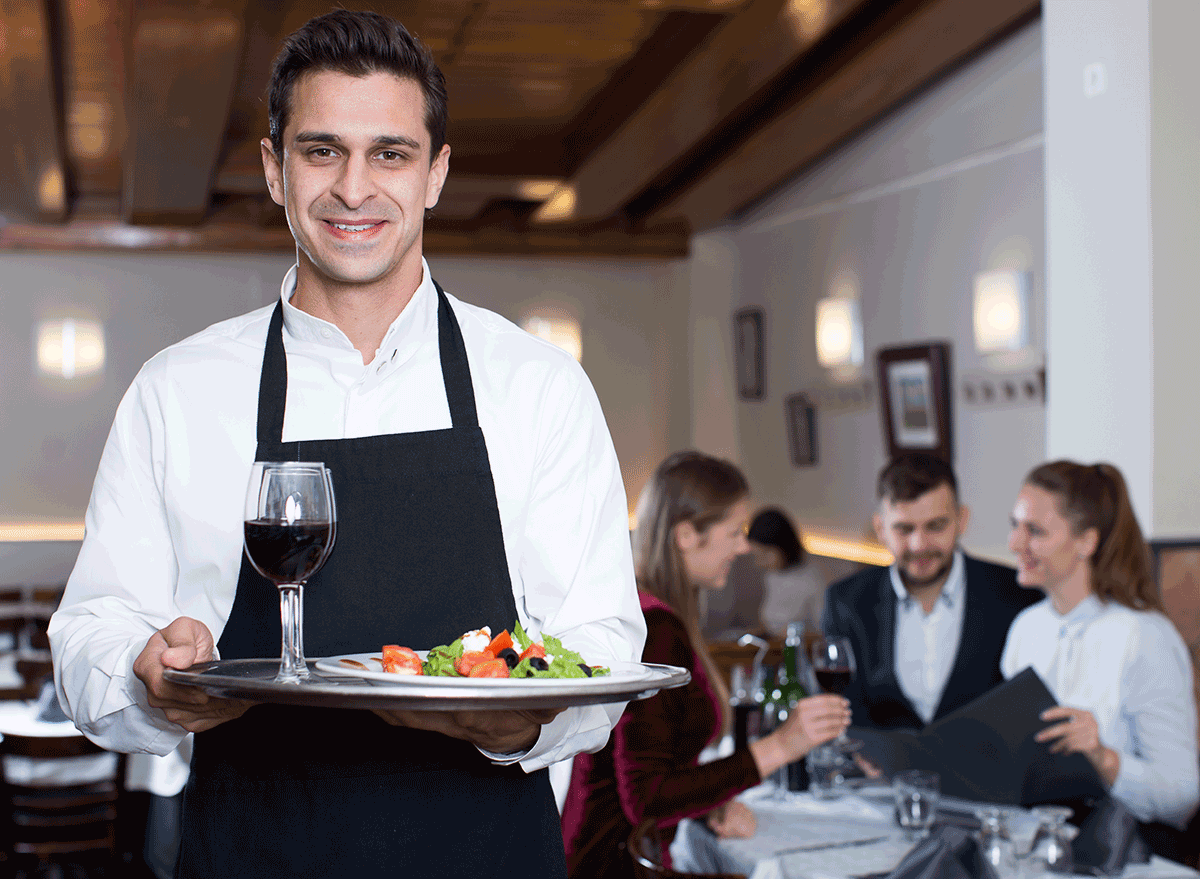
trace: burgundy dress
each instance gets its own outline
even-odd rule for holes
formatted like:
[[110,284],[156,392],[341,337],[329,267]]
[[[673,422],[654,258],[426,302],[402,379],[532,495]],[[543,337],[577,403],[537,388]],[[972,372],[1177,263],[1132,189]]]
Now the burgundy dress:
[[743,748],[724,758],[699,766],[697,756],[719,733],[719,708],[709,680],[680,619],[661,601],[643,592],[638,593],[649,630],[642,661],[683,666],[692,672],[692,681],[685,687],[664,691],[649,699],[631,702],[618,722],[607,745],[596,753],[576,756],[562,820],[569,875],[574,879],[632,875],[627,855],[617,847],[644,818],[657,818],[660,827],[672,827],[684,817],[699,817],[761,780],[750,750]]

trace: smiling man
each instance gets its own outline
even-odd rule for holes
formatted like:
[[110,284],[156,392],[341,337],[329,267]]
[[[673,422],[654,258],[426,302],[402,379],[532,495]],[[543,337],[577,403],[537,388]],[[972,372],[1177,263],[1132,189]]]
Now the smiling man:
[[957,545],[969,522],[969,510],[959,502],[956,476],[949,464],[929,454],[908,454],[894,459],[880,473],[877,486],[878,506],[873,521],[877,535],[895,557],[893,566],[871,568],[833,584],[827,591],[823,626],[827,635],[849,638],[858,668],[851,689],[844,694],[852,701],[855,725],[880,728],[920,728],[974,699],[1003,680],[999,662],[1008,629],[1015,615],[1034,601],[1017,583],[1013,569],[966,556]]
[[447,293],[434,281],[421,251],[424,214],[437,203],[449,167],[445,83],[428,50],[390,18],[342,10],[312,20],[287,40],[274,65],[269,95],[270,135],[261,145],[270,194],[284,208],[297,245],[297,259],[272,306],[220,323],[163,351],[144,366],[118,409],[87,512],[85,541],[51,630],[60,698],[84,734],[111,750],[164,754],[190,731],[196,733],[177,873],[178,877],[349,877],[505,874],[566,876],[559,821],[545,766],[604,746],[622,704],[533,711],[367,711],[226,701],[166,681],[163,671],[209,660],[279,656],[280,622],[274,587],[242,559],[242,505],[254,460],[321,460],[331,469],[338,513],[337,542],[326,564],[305,586],[304,647],[311,657],[375,651],[390,642],[425,650],[483,626],[552,634],[595,664],[638,660],[646,633],[634,584],[623,483],[595,391],[570,355]]

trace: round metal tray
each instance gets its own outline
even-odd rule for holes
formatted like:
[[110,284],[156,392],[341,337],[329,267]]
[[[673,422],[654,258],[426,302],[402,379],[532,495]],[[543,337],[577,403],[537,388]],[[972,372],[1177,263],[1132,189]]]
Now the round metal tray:
[[279,667],[278,659],[238,659],[202,663],[185,670],[166,669],[163,676],[172,683],[195,686],[217,697],[306,706],[402,710],[502,710],[560,708],[627,701],[651,697],[660,691],[685,685],[691,678],[690,672],[680,667],[655,664],[640,664],[648,674],[635,680],[615,679],[555,680],[501,681],[509,686],[495,687],[495,682],[469,683],[467,678],[454,687],[423,686],[421,677],[398,677],[395,685],[378,685],[349,674],[342,676],[315,670],[309,661],[310,680],[296,684],[277,683],[274,679]]

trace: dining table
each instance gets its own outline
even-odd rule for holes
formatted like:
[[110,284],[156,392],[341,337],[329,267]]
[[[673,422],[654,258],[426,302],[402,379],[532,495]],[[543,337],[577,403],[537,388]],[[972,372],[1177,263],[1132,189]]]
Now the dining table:
[[[675,868],[700,872],[744,874],[751,879],[873,879],[890,874],[915,844],[895,822],[892,790],[886,783],[863,784],[835,798],[819,798],[808,792],[792,792],[779,796],[774,785],[766,782],[741,794],[738,798],[755,813],[757,828],[751,838],[718,839],[699,822],[686,818],[677,829],[670,851]],[[1190,867],[1153,855],[1148,863],[1127,865],[1119,879],[1200,879],[1200,873]],[[1004,809],[1016,853],[1028,850],[1039,824],[1029,809],[1012,806]],[[947,822],[970,818],[982,804],[945,797],[938,806]]]

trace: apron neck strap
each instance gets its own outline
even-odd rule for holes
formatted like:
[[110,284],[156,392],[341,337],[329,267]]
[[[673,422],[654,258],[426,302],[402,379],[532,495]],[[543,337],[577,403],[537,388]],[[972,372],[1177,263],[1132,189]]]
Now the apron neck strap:
[[[438,333],[440,361],[448,406],[454,428],[473,428],[479,425],[469,365],[461,332],[443,289],[435,280],[434,284],[438,295]],[[257,438],[261,452],[264,443],[281,444],[287,389],[287,361],[282,339],[283,305],[281,300],[276,303],[268,329],[260,380],[257,425]]]

